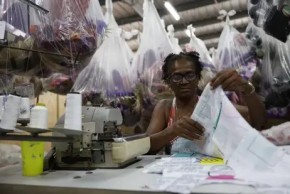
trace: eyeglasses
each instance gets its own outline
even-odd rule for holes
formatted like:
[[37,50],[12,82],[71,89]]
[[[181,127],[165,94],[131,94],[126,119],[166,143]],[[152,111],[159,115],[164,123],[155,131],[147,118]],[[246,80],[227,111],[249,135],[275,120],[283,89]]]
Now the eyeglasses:
[[179,73],[175,73],[173,74],[168,77],[168,80],[172,81],[174,83],[178,83],[182,81],[184,77],[188,82],[190,82],[196,79],[197,77],[197,75],[193,72],[188,72],[184,74]]

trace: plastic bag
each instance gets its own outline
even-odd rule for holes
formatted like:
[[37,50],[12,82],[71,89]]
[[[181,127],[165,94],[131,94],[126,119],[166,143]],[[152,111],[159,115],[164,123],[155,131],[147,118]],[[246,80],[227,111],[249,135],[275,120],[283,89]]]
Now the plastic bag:
[[259,27],[260,27],[268,34],[285,43],[290,32],[290,4],[283,0],[275,1],[266,0],[268,1],[262,0],[250,0],[252,1],[248,1],[248,6],[249,14],[252,19],[254,24]]
[[[174,52],[172,45],[160,20],[160,18],[152,1],[148,0],[145,0],[143,6],[144,11],[143,24],[143,32],[141,38],[141,43],[137,52],[133,60],[132,67],[132,82],[144,84],[144,95],[148,97],[153,97],[158,94],[152,91],[159,91],[158,87],[166,87],[166,85],[162,82],[160,74],[163,63],[163,61],[167,55]],[[158,88],[151,88],[156,86]]]
[[212,63],[213,63],[208,50],[206,47],[205,43],[200,39],[196,37],[195,33],[194,35],[195,29],[192,25],[190,25],[186,27],[189,33],[190,31],[190,41],[185,47],[186,52],[194,51],[198,52],[200,56],[200,60],[201,62],[206,64],[210,66],[211,68]]
[[148,0],[145,0],[143,6],[144,13],[143,18],[143,32],[141,38],[141,43],[135,56],[133,60],[133,82],[136,83],[139,77],[148,69],[153,66],[161,67],[163,63],[164,58],[169,54],[174,52],[172,45],[166,33],[166,32],[161,23],[160,18],[154,5],[152,1]]
[[111,11],[111,16],[109,21],[107,38],[104,41],[100,47],[95,53],[92,58],[88,66],[83,69],[79,74],[73,86],[73,90],[83,93],[91,93],[93,94],[98,93],[102,96],[109,99],[124,96],[130,95],[132,92],[132,87],[129,80],[129,74],[130,60],[129,62],[126,49],[124,45],[124,40],[120,37],[121,30],[119,30],[116,22]]
[[34,61],[34,64],[28,60],[33,58],[34,53],[28,51],[33,48],[34,40],[30,37],[29,33],[29,17],[27,7],[27,5],[21,1],[17,0],[3,0],[1,3],[1,8],[0,12],[1,16],[1,23],[5,26],[4,28],[5,32],[3,37],[0,38],[1,49],[0,52],[0,72],[6,73],[8,72],[19,73],[17,72],[31,71],[36,72],[37,61]]
[[141,119],[138,128],[139,131],[144,132],[147,128],[149,124],[154,107],[157,101],[162,98],[166,98],[171,95],[172,95],[166,84],[161,80],[162,76],[162,67],[165,57],[174,52],[174,50],[171,43],[161,22],[160,18],[154,5],[152,0],[145,0],[143,6],[144,13],[143,16],[143,32],[141,38],[141,42],[137,52],[134,57],[130,76],[132,81],[135,87],[136,103],[135,109],[137,114],[139,114]]
[[[19,75],[32,76],[47,77],[53,72],[60,72],[68,74],[71,68],[78,70],[79,67],[76,66],[75,61],[81,61],[82,65],[86,65],[86,56],[80,56],[75,53],[73,53],[74,43],[77,44],[76,41],[69,44],[69,52],[66,53],[61,50],[65,44],[61,44],[57,45],[57,43],[53,41],[49,41],[45,40],[45,46],[41,45],[39,37],[55,39],[55,34],[52,30],[50,18],[42,11],[36,7],[31,5],[30,2],[15,0],[3,0],[1,13],[3,22],[5,20],[5,34],[4,38],[1,42],[2,46],[10,48],[2,48],[0,54],[0,72],[7,72]],[[45,4],[53,1],[44,1]],[[86,49],[84,46],[82,49]]]
[[123,40],[123,44],[126,50],[126,54],[129,62],[130,62],[130,68],[131,70],[132,62],[134,57],[134,53],[133,52],[125,40],[131,39],[131,38],[139,33],[139,31],[137,30],[132,30],[131,32],[127,32],[123,30],[122,29],[121,36]]
[[290,76],[290,42],[283,43],[275,38],[266,34],[262,29],[256,27],[250,23],[246,31],[248,35],[252,36],[252,37],[256,36],[260,37],[262,44],[262,50],[263,54],[262,63],[259,67],[259,75],[255,75],[259,81],[260,95],[265,98],[265,104],[267,109],[275,108],[283,108],[288,106],[290,101],[290,88],[289,84]]
[[100,39],[104,32],[106,24],[105,23],[101,8],[98,1],[90,0],[64,0],[60,1],[56,0],[51,0],[47,1],[43,1],[40,5],[49,11],[46,18],[40,12],[33,13],[35,17],[30,29],[31,34],[36,40],[39,47],[46,50],[54,50],[56,48],[64,54],[82,55],[89,54],[95,51],[95,50],[101,42]]
[[35,44],[38,50],[41,50],[45,52],[51,52],[60,54],[60,56],[54,55],[40,54],[40,60],[47,70],[45,75],[41,75],[41,77],[48,77],[54,73],[62,73],[66,75],[70,75],[78,73],[88,64],[92,55],[101,44],[103,40],[106,26],[100,5],[98,1],[90,0],[64,0],[60,2],[56,0],[50,1],[43,1],[39,4],[50,11],[47,15],[45,15],[39,11],[32,11],[31,14],[32,19],[30,27],[30,33],[35,40]]
[[0,94],[8,94],[12,92],[13,92],[13,76],[10,74],[4,74],[0,73]]
[[188,52],[195,51],[199,53],[201,63],[202,63],[203,68],[201,72],[201,78],[198,84],[199,89],[204,89],[204,88],[207,84],[214,76],[216,73],[216,69],[210,56],[208,49],[207,49],[205,44],[201,39],[197,38],[195,34],[194,35],[195,30],[196,29],[191,26],[193,25],[189,25],[187,28],[188,33],[189,31],[190,38],[190,42],[184,46],[187,53]]
[[225,16],[226,16],[226,22],[218,43],[217,54],[216,60],[214,63],[218,71],[229,68],[233,68],[237,70],[240,74],[240,75],[246,79],[248,79],[252,77],[256,69],[257,63],[259,62],[256,55],[255,51],[252,50],[251,43],[246,37],[245,35],[240,33],[232,26],[230,24],[229,16],[235,15],[235,11],[231,11],[228,13],[223,10],[219,12]]
[[21,149],[20,147],[16,145],[4,144],[0,144],[0,167],[3,167],[9,165],[17,164],[21,163]]
[[[34,49],[34,40],[30,37],[29,32],[29,16],[27,6],[27,4],[19,0],[3,0],[1,3],[1,22],[4,22],[5,27],[5,31],[4,36],[0,42],[1,46],[0,57],[0,72],[8,73],[22,73],[26,72],[34,74],[38,71],[38,60],[34,57],[35,53],[27,51]],[[33,8],[29,8],[30,12]],[[33,63],[29,60],[33,60]]]
[[178,54],[178,53],[182,52],[182,50],[180,46],[179,45],[179,41],[176,37],[175,39],[174,33],[174,29],[173,25],[169,25],[168,27],[167,25],[168,36],[171,42],[174,52],[174,53]]
[[213,47],[209,49],[209,53],[211,57],[213,62],[217,61],[217,49]]

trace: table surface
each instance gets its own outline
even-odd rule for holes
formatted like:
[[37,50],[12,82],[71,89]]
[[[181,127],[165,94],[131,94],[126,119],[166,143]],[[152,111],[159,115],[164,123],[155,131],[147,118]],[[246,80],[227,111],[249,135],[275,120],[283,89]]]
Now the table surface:
[[[1,194],[10,193],[8,194],[19,193],[39,193],[43,194],[50,193],[82,193],[86,192],[86,194],[95,193],[116,193],[120,194],[125,193],[138,193],[142,192],[163,193],[152,188],[156,182],[156,180],[162,175],[154,174],[146,174],[142,172],[145,166],[157,160],[157,156],[142,156],[140,161],[133,164],[123,169],[99,169],[88,172],[89,171],[59,171],[49,172],[39,176],[33,177],[26,177],[22,176],[21,166],[8,166],[0,169],[0,186]],[[211,185],[205,185],[197,187],[193,190],[193,193],[256,193],[255,189],[247,186],[240,185],[218,184]]]

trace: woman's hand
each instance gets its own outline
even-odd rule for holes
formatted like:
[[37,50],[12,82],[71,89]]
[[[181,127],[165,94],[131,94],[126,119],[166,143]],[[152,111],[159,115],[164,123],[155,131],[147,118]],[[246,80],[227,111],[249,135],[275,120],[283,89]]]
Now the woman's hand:
[[241,77],[238,72],[234,69],[229,69],[219,72],[211,81],[211,83],[212,89],[216,89],[219,85],[220,86],[226,91],[240,92],[241,94],[248,95],[254,93],[255,89],[253,85],[249,82]]
[[177,136],[185,138],[190,140],[194,140],[198,139],[198,140],[202,138],[204,134],[204,129],[198,122],[194,121],[188,117],[182,117],[182,118],[175,122],[171,127],[172,133],[176,135]]

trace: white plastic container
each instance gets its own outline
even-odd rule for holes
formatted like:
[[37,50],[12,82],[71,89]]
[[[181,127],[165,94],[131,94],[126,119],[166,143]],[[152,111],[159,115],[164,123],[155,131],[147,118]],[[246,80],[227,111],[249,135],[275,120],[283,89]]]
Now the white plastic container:
[[39,103],[31,109],[31,115],[29,127],[33,128],[46,129],[48,128],[48,110],[45,105],[44,103]]

